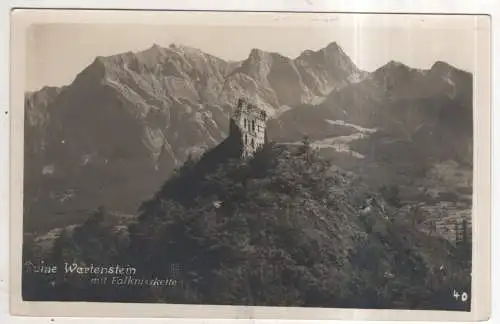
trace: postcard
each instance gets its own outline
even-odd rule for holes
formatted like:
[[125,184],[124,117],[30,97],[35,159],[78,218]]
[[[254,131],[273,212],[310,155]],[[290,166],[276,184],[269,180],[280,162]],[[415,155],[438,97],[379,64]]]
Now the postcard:
[[490,20],[489,16],[452,15],[300,13],[22,9],[12,11],[11,100],[11,312],[17,315],[285,319],[364,319],[474,321],[488,318],[490,310],[490,59]]

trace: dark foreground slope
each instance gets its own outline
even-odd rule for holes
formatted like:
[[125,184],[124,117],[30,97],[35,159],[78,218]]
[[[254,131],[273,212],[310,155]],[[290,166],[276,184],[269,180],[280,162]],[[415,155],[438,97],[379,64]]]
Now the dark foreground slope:
[[[248,305],[419,309],[468,309],[468,303],[458,303],[452,296],[453,289],[470,292],[470,271],[468,247],[452,245],[436,236],[419,231],[413,214],[399,212],[352,176],[334,168],[306,143],[292,150],[269,143],[248,162],[226,157],[207,168],[205,159],[190,161],[180,168],[151,200],[143,204],[140,217],[126,226],[109,223],[103,210],[83,225],[62,233],[47,257],[61,267],[70,259],[80,264],[117,264],[130,265],[136,268],[135,278],[175,278],[175,284],[165,287],[146,285],[112,285],[110,277],[107,284],[92,284],[83,276],[54,276],[52,285],[45,281],[45,289],[24,290],[25,299],[36,299],[155,302]],[[24,288],[43,287],[44,281],[33,275],[26,275]],[[25,257],[36,253],[27,249]]]

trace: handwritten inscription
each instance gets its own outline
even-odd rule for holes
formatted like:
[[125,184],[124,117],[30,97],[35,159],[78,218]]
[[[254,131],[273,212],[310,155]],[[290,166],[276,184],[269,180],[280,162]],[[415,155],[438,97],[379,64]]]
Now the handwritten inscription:
[[[69,263],[65,262],[63,268],[63,272],[67,274],[75,273],[76,274],[105,274],[130,275],[134,275],[137,271],[134,267],[118,265],[96,265],[92,264],[86,265],[80,265],[76,263]],[[43,260],[39,264],[35,264],[29,261],[24,263],[24,271],[29,273],[56,274],[59,270],[57,265],[46,264]]]
[[[52,275],[62,271],[65,275],[74,276],[85,278],[91,285],[104,285],[109,284],[120,287],[131,286],[171,287],[178,285],[180,281],[174,278],[157,278],[159,277],[146,278],[136,277],[137,273],[137,268],[117,264],[113,265],[100,265],[71,263],[65,262],[60,268],[56,265],[46,263],[42,261],[36,264],[28,261],[23,264],[24,272],[45,275]],[[182,268],[177,264],[172,266],[172,271],[174,276],[178,275]]]

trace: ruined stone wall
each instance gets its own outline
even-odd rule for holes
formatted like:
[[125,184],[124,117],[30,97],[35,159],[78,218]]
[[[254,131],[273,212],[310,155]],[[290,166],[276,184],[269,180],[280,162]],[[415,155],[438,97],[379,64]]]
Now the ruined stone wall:
[[229,135],[232,136],[241,136],[242,148],[242,157],[247,158],[253,155],[258,148],[265,144],[266,135],[265,137],[267,116],[265,112],[250,104],[242,100],[240,100],[233,116],[233,120],[240,130],[238,135],[236,131]]

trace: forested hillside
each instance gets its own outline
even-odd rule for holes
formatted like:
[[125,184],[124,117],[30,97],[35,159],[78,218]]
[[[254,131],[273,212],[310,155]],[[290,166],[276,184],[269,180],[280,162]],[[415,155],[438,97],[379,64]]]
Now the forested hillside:
[[161,288],[144,285],[117,286],[109,283],[97,285],[90,282],[90,276],[75,275],[26,273],[23,279],[37,283],[25,285],[24,299],[84,300],[289,306],[379,308],[426,309],[469,309],[470,303],[459,303],[453,296],[453,290],[470,292],[470,243],[466,241],[455,246],[431,232],[418,231],[418,219],[409,212],[402,212],[396,199],[389,199],[360,182],[357,177],[334,166],[305,141],[301,146],[266,145],[248,162],[232,156],[229,151],[213,149],[199,159],[190,158],[158,191],[153,198],[143,203],[139,217],[118,222],[101,208],[82,225],[66,228],[49,248],[25,241],[24,259],[33,262],[40,258],[63,269],[66,261],[85,265],[108,264],[131,265],[137,269],[136,278],[170,278],[173,264],[180,270],[175,275],[176,285]]

